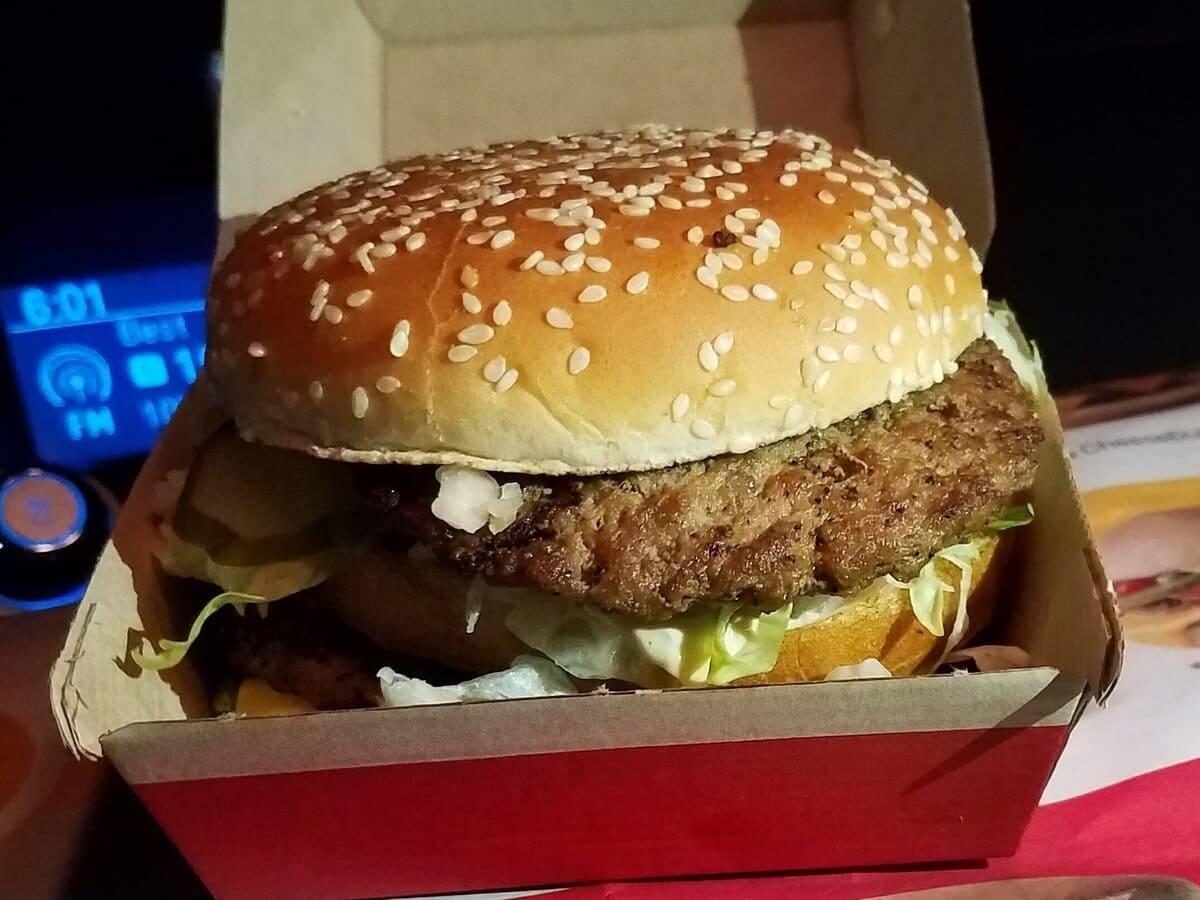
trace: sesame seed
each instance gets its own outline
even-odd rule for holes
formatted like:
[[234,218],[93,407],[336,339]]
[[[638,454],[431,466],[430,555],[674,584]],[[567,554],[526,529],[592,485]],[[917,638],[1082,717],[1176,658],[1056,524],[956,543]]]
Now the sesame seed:
[[450,361],[456,363],[461,363],[471,360],[478,352],[478,347],[460,344],[456,344],[449,349],[447,356]]
[[598,273],[603,273],[608,272],[611,268],[611,261],[604,257],[594,256],[588,256],[585,261],[586,266],[591,270]]
[[829,263],[822,268],[826,276],[836,281],[845,281],[846,277],[841,268],[834,263]]
[[746,226],[742,220],[732,215],[726,215],[723,220],[724,228],[736,235],[744,234]]
[[705,440],[715,437],[716,431],[713,425],[707,421],[702,419],[696,419],[691,425],[691,433],[696,437]]
[[781,186],[788,187],[792,187],[796,185],[798,181],[797,175],[793,172],[786,172],[779,177],[778,181]]
[[898,347],[902,341],[904,332],[903,327],[898,324],[893,326],[889,333],[888,342],[892,347]]
[[705,208],[711,205],[711,200],[707,198],[699,198],[687,201],[685,205],[690,208]]
[[584,246],[586,239],[583,232],[571,235],[565,239],[563,246],[568,251],[574,252],[579,250]]
[[360,265],[367,274],[373,274],[375,269],[373,264],[368,256],[369,251],[373,248],[374,244],[371,242],[366,242],[355,249],[351,256]]
[[831,170],[827,170],[823,173],[824,177],[830,181],[837,183],[846,183],[848,180],[847,176],[843,173]]
[[871,288],[871,298],[876,305],[882,310],[890,312],[891,306],[890,300],[884,292],[878,287]]
[[736,388],[736,382],[732,379],[722,379],[711,384],[708,389],[708,393],[712,396],[717,397],[724,397],[728,396],[734,392]]
[[641,271],[630,277],[625,284],[625,290],[632,294],[639,294],[645,291],[648,287],[650,278],[649,273],[645,271]]
[[479,314],[482,310],[482,304],[477,296],[469,292],[463,292],[461,296],[461,301],[463,306],[466,311],[473,314]]
[[498,326],[505,326],[511,321],[512,313],[511,307],[507,300],[502,299],[497,303],[492,312],[493,323]]
[[886,363],[890,363],[893,359],[893,351],[887,344],[876,344],[873,348],[873,352],[880,361]]
[[484,218],[481,222],[481,225],[487,228],[494,228],[504,223],[507,217],[503,215],[495,215]]
[[813,270],[814,265],[811,261],[805,260],[798,260],[792,267],[791,271],[793,275],[801,276],[809,273]]
[[726,187],[722,186],[718,186],[715,190],[715,193],[718,199],[725,201],[729,201],[735,198],[735,193]]
[[813,386],[814,392],[818,393],[824,390],[831,378],[832,372],[827,370],[818,377]]
[[385,242],[373,246],[369,252],[372,257],[377,258],[387,258],[392,256],[396,253],[397,249],[394,244]]
[[857,320],[852,316],[847,315],[838,319],[835,327],[837,332],[844,334],[851,334],[857,330]]
[[867,260],[866,254],[861,250],[856,250],[850,255],[849,259],[850,263],[855,266],[861,266],[866,264]]
[[852,189],[862,194],[869,196],[874,196],[876,192],[874,185],[868,182],[860,181],[855,181],[850,183]]
[[658,201],[660,206],[670,210],[678,210],[683,208],[683,203],[675,197],[663,194],[659,196]]
[[745,287],[735,284],[728,284],[720,288],[720,293],[727,299],[734,302],[743,302],[749,298],[749,293]]
[[821,366],[818,360],[814,357],[807,357],[802,361],[801,368],[801,373],[804,383],[810,385],[815,382],[821,370]]
[[563,269],[568,272],[576,272],[583,268],[586,257],[582,252],[570,253],[563,259],[561,264]]
[[371,299],[373,292],[369,289],[362,289],[351,293],[345,300],[347,307],[356,308],[360,307]]
[[719,282],[717,276],[712,269],[706,266],[700,266],[696,271],[696,278],[705,286],[715,290],[719,288]]
[[829,345],[819,345],[817,349],[817,357],[822,361],[828,363],[833,363],[839,361],[841,357],[838,351],[833,347]]
[[826,282],[823,286],[826,291],[839,300],[845,300],[849,295],[848,291],[840,284],[831,282]]
[[711,251],[706,253],[704,260],[704,265],[712,271],[716,275],[720,275],[723,270],[724,266],[721,256],[717,253]]
[[902,268],[908,265],[909,259],[906,255],[894,251],[887,253],[886,258],[888,265],[894,268]]
[[548,259],[542,259],[535,266],[537,272],[544,275],[551,276],[556,276],[564,274],[565,270],[562,265],[555,261]]
[[320,402],[323,397],[324,391],[323,383],[313,380],[310,384],[308,390],[309,395],[313,402]]
[[719,357],[711,341],[704,341],[700,346],[698,356],[701,367],[708,372],[715,371],[719,364]]
[[838,244],[827,243],[823,243],[818,246],[826,255],[839,262],[844,261],[847,255],[845,248]]
[[855,279],[850,282],[850,288],[853,294],[854,294],[865,299],[870,299],[871,294],[870,289],[865,283],[857,279]]
[[861,309],[865,306],[865,302],[864,298],[856,294],[849,294],[841,301],[845,307],[853,310],[857,310]]
[[956,283],[952,274],[946,273],[944,277],[944,282],[947,293],[952,296],[956,294]]
[[931,331],[929,321],[925,315],[918,315],[916,318],[916,326],[920,335],[927,338],[931,336]]
[[787,407],[784,417],[784,427],[789,431],[794,431],[800,429],[806,424],[807,416],[805,408],[799,404],[793,404]]
[[709,178],[718,177],[722,174],[721,170],[710,164],[706,164],[696,171],[696,176],[700,178]]
[[922,291],[919,285],[913,284],[907,289],[907,300],[910,308],[916,308],[921,304],[923,297]]
[[774,395],[769,399],[768,404],[772,409],[780,410],[785,408],[790,405],[791,399],[785,395]]
[[515,239],[515,232],[510,229],[505,229],[497,232],[491,239],[489,245],[493,249],[500,249],[512,243]]
[[479,246],[489,241],[495,235],[494,231],[489,230],[487,231],[477,232],[467,236],[465,239],[468,244],[474,246]]
[[673,400],[671,406],[671,416],[674,422],[680,421],[686,414],[690,406],[690,400],[687,394],[680,393]]
[[584,347],[577,347],[571,353],[568,358],[568,372],[572,375],[577,375],[586,369],[590,363],[590,351]]
[[843,359],[847,362],[853,364],[859,362],[863,357],[863,351],[860,345],[852,343],[845,345],[842,351]]
[[702,242],[704,234],[703,230],[700,226],[696,225],[688,229],[685,236],[689,243],[698,245]]
[[778,299],[778,294],[769,284],[759,282],[753,285],[751,289],[752,295],[756,298],[763,301],[773,301]]
[[392,356],[399,358],[403,357],[408,351],[410,342],[410,324],[408,320],[401,320],[394,328],[389,344],[389,350]]
[[827,190],[823,189],[816,194],[819,201],[827,205],[833,205],[836,201],[835,196]]
[[250,356],[256,358],[263,358],[266,354],[266,350],[263,344],[259,342],[251,342],[248,346],[247,351]]
[[972,247],[969,251],[972,271],[976,274],[981,274],[983,270],[983,265],[978,255]]
[[552,327],[560,329],[567,329],[572,328],[574,324],[573,319],[567,311],[559,307],[550,307],[545,314],[545,318],[548,324]]
[[740,220],[754,222],[762,218],[761,213],[756,208],[750,207],[743,207],[735,210],[734,216]]
[[533,268],[544,259],[545,255],[543,251],[539,249],[534,251],[521,263],[520,268],[523,272]]
[[511,389],[518,379],[518,371],[515,369],[508,369],[496,384],[495,389],[498,393],[503,393]]
[[339,324],[343,318],[343,312],[339,307],[328,305],[323,310],[325,319],[332,324]]
[[955,248],[949,244],[944,247],[944,253],[947,259],[951,262],[956,262],[959,258],[959,254]]
[[369,397],[364,387],[358,385],[352,393],[352,411],[355,418],[360,419],[364,418],[369,406]]
[[586,287],[578,294],[577,299],[579,303],[594,303],[602,301],[607,297],[607,291],[603,286],[594,284]]
[[731,332],[726,331],[717,335],[713,341],[713,346],[718,355],[722,356],[729,352],[732,348],[735,341]]
[[638,236],[640,237],[635,237],[633,242],[639,249],[657,249],[660,245],[660,241],[655,238]]
[[743,261],[737,254],[731,251],[721,251],[718,255],[723,265],[733,271],[740,271],[743,267]]
[[458,334],[458,339],[465,344],[481,344],[491,340],[495,333],[492,327],[483,323],[475,323],[461,330]]
[[401,386],[401,382],[393,376],[385,375],[377,379],[375,386],[380,393],[389,394],[395,391]]
[[483,377],[490,383],[495,383],[499,381],[507,369],[507,364],[504,356],[497,356],[490,360],[483,368]]

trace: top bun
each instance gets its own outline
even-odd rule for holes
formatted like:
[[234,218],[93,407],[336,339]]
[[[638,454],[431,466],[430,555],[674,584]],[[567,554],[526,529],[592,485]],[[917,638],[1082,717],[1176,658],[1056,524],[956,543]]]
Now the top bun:
[[934,204],[922,182],[861,150],[842,152],[817,136],[799,132],[647,128],[501,144],[404,159],[325,184],[269,211],[242,235],[215,272],[211,293],[209,373],[245,437],[325,456],[369,462],[456,463],[497,471],[580,474],[648,469],[753,448],[835,422],[943,379],[965,347],[981,334],[985,300],[978,260],[953,212]]

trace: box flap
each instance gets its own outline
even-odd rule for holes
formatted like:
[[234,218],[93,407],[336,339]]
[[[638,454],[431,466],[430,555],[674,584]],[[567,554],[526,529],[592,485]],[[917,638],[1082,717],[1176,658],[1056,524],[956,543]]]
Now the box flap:
[[224,421],[202,376],[182,402],[136,480],[74,617],[63,648],[50,673],[51,700],[54,716],[64,742],[76,755],[97,758],[100,754],[99,736],[130,721],[166,721],[207,714],[210,707],[206,690],[187,665],[163,672],[141,672],[129,656],[144,634],[177,634],[181,624],[173,621],[153,555],[160,539],[151,517],[166,474],[189,465],[195,447]]
[[[1021,647],[1030,653],[1035,663],[1085,675],[1092,694],[1102,700],[1109,695],[1119,675],[1124,649],[1113,586],[1104,573],[1071,471],[1057,409],[1044,384],[1038,402],[1038,414],[1046,437],[1039,451],[1038,468],[1032,499],[1036,518],[1021,534],[1013,591],[1017,602],[1006,603],[1001,640]],[[1026,352],[1034,352],[1014,321],[1010,328]]]
[[660,121],[699,126],[801,127],[824,135],[839,144],[863,144],[923,178],[941,202],[956,208],[981,252],[993,231],[990,171],[966,8],[962,0],[928,0],[920,4],[896,4],[886,0],[613,0],[524,0],[517,6],[482,0],[373,0],[334,4],[302,0],[231,0],[227,6],[220,140],[219,203],[222,220],[257,213],[313,185],[396,157],[484,142]]

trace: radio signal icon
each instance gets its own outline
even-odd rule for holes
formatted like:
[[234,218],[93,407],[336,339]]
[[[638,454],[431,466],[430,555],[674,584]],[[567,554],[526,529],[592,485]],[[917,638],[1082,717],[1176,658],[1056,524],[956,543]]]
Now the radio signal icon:
[[37,372],[38,385],[43,395],[52,406],[60,408],[69,404],[82,404],[95,401],[103,402],[109,399],[112,389],[112,377],[110,367],[104,358],[92,348],[77,344],[56,346],[39,361]]

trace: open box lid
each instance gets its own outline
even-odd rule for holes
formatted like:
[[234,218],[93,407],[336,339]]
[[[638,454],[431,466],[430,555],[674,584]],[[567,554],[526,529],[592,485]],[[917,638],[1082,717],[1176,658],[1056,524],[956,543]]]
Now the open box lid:
[[990,163],[966,2],[956,0],[898,3],[886,0],[525,0],[510,4],[486,0],[364,0],[330,3],[319,0],[229,0],[226,13],[220,134],[219,210],[223,223],[259,213],[316,184],[402,156],[474,144],[657,122],[694,126],[798,127],[890,158],[925,181],[942,204],[956,209],[979,253],[987,249],[994,226]]
[[[959,0],[818,2],[759,0],[524,0],[517,6],[480,0],[367,0],[331,4],[316,0],[230,0],[227,11],[221,136],[220,207],[226,240],[239,222],[316,183],[401,155],[468,143],[662,120],[700,124],[797,126],[823,133],[837,142],[864,145],[921,174],[941,201],[957,208],[978,248],[986,246],[993,220],[989,162],[965,4]],[[1120,670],[1120,642],[1114,607],[1071,481],[1053,403],[1043,395],[1040,410],[1047,433],[1034,500],[1039,518],[1027,531],[1014,580],[1020,599],[1004,636],[1028,649],[1040,670],[952,679],[918,679],[909,684],[795,685],[771,694],[801,721],[841,706],[852,691],[865,691],[853,723],[827,724],[828,728],[879,729],[888,698],[904,694],[905,721],[888,726],[920,730],[956,727],[944,697],[985,727],[999,725],[1063,673],[1072,685],[1045,716],[1072,715],[1083,682],[1103,696]],[[136,482],[50,677],[54,712],[65,741],[78,755],[99,756],[102,737],[121,729],[122,743],[152,752],[162,738],[157,723],[208,714],[207,694],[187,665],[162,673],[137,671],[128,654],[144,634],[176,634],[152,552],[158,537],[152,518],[155,490],[168,471],[187,465],[196,443],[220,419],[201,379],[175,416]],[[403,735],[413,711],[347,717]],[[254,725],[282,739],[290,726],[282,719]],[[725,703],[690,691],[685,706]],[[633,694],[602,701],[609,710],[625,709]],[[211,720],[191,723],[187,731],[224,725]],[[474,721],[487,714],[465,712],[450,718]],[[601,701],[585,699],[566,706],[577,710]]]

